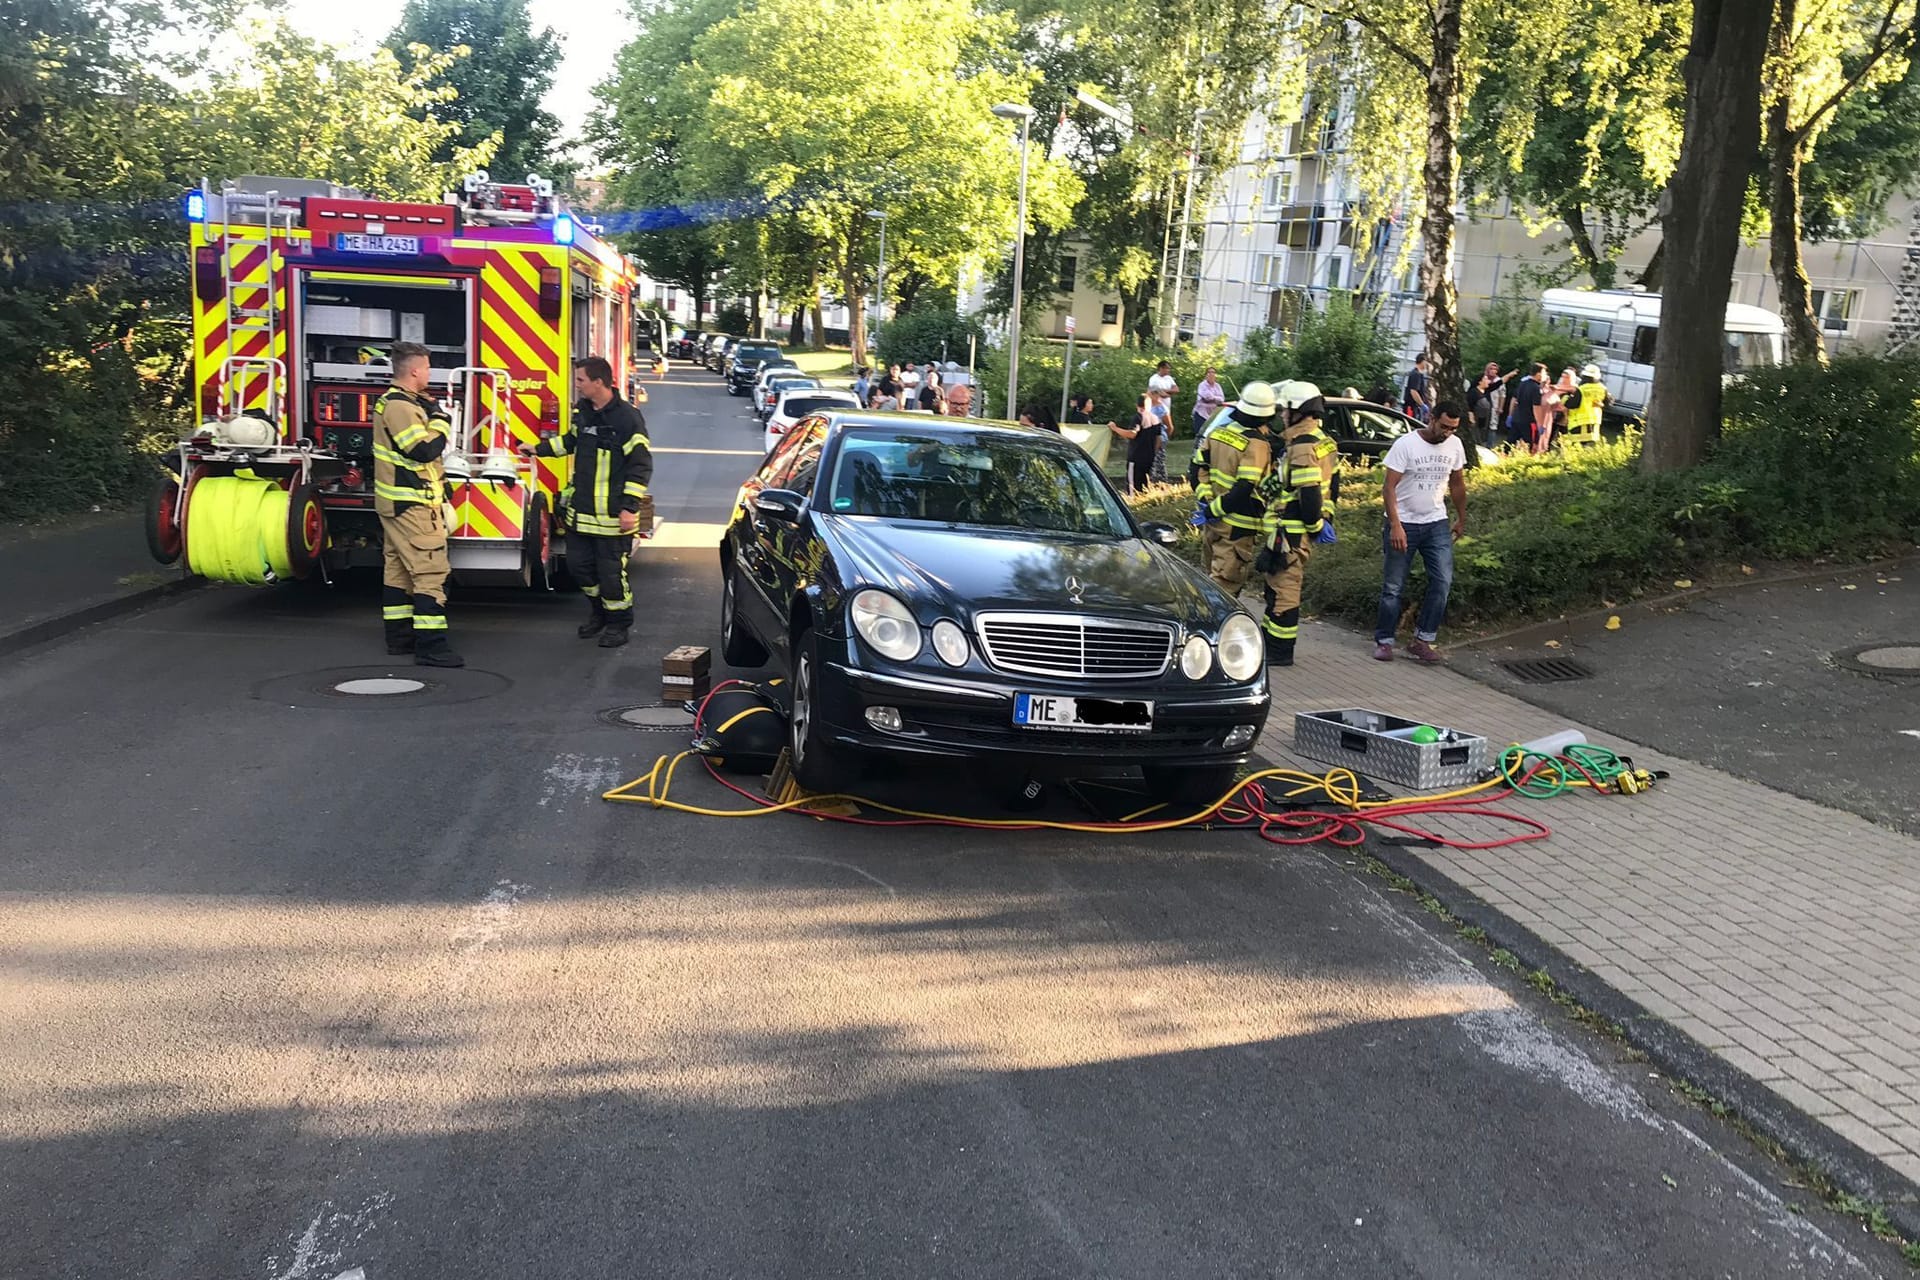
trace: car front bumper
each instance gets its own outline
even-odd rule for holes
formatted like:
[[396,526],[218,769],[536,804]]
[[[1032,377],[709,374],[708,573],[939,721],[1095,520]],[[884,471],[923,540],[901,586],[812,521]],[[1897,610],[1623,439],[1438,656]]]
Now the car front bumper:
[[[828,662],[819,681],[816,714],[828,738],[838,745],[875,752],[949,758],[990,758],[1065,766],[1080,764],[1225,766],[1246,763],[1269,714],[1271,696],[1264,679],[1244,686],[1179,686],[1165,679],[1154,683],[1090,682],[1071,684],[1044,678],[994,676],[984,681],[972,672],[961,678],[868,670],[844,662]],[[1153,728],[1144,732],[1103,732],[1028,728],[1013,724],[1014,695],[1024,693],[1150,701],[1153,705]],[[891,707],[901,713],[901,730],[877,729],[865,719],[868,708]]]

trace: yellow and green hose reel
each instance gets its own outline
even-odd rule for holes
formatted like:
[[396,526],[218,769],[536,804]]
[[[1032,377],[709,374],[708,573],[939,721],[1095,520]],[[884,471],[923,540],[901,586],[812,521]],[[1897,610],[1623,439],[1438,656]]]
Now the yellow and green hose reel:
[[190,571],[211,580],[256,585],[295,577],[296,550],[291,544],[289,513],[291,494],[275,482],[244,474],[202,477],[190,489],[187,508],[185,548]]

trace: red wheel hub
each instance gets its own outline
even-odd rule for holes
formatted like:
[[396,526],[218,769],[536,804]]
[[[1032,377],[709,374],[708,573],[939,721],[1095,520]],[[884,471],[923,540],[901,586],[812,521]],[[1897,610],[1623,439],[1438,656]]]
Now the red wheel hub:
[[324,522],[322,510],[317,500],[309,499],[302,514],[302,529],[304,543],[310,554],[318,555],[322,549],[322,542],[324,534]]

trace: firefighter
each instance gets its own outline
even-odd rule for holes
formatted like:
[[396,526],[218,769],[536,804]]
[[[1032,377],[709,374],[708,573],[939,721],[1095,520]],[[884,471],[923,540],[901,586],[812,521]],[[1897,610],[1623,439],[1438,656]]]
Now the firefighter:
[[591,356],[577,362],[573,381],[580,398],[573,409],[572,430],[521,449],[522,454],[551,457],[573,454],[573,467],[567,496],[568,530],[566,545],[569,570],[589,602],[589,617],[576,631],[582,639],[597,636],[602,649],[626,645],[633,618],[627,571],[642,502],[653,471],[644,417],[637,408],[614,393],[614,373],[605,357]]
[[1262,491],[1269,500],[1263,531],[1263,545],[1253,568],[1264,576],[1265,615],[1262,620],[1269,664],[1293,666],[1299,629],[1300,601],[1305,569],[1315,540],[1325,527],[1325,508],[1337,465],[1337,446],[1319,430],[1326,406],[1317,385],[1291,380],[1276,391],[1283,419],[1282,454]]
[[1567,425],[1560,442],[1562,446],[1600,443],[1604,409],[1610,395],[1597,364],[1589,363],[1581,371],[1577,390],[1563,398],[1567,408]]
[[376,403],[374,453],[375,506],[382,528],[384,552],[383,609],[388,654],[412,654],[416,665],[450,668],[463,667],[465,661],[449,647],[445,607],[448,570],[448,531],[443,508],[447,497],[441,460],[452,436],[451,414],[428,394],[430,359],[424,346],[400,341],[390,350],[391,385]]
[[1250,573],[1265,510],[1257,491],[1271,470],[1272,440],[1269,431],[1277,404],[1274,388],[1264,382],[1249,382],[1224,417],[1217,419],[1194,453],[1193,464],[1197,474],[1195,524],[1201,525],[1210,576],[1227,595],[1237,598]]

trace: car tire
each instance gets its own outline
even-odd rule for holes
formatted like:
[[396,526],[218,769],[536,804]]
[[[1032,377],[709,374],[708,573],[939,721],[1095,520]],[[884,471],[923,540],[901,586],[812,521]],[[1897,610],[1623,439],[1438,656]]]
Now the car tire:
[[730,565],[723,579],[723,594],[721,616],[722,658],[729,666],[740,668],[760,668],[768,662],[770,655],[767,649],[755,639],[739,620],[737,605],[736,573]]
[[788,719],[788,749],[793,778],[804,788],[817,794],[834,794],[850,779],[849,770],[834,747],[825,741],[818,715],[818,679],[822,668],[816,640],[811,631],[802,631],[795,639],[793,672]]
[[[1149,765],[1142,767],[1147,792],[1155,799],[1188,813],[1197,813],[1219,801],[1234,785],[1239,776],[1239,767],[1230,765],[1182,766]],[[1155,817],[1183,816],[1175,813]]]

